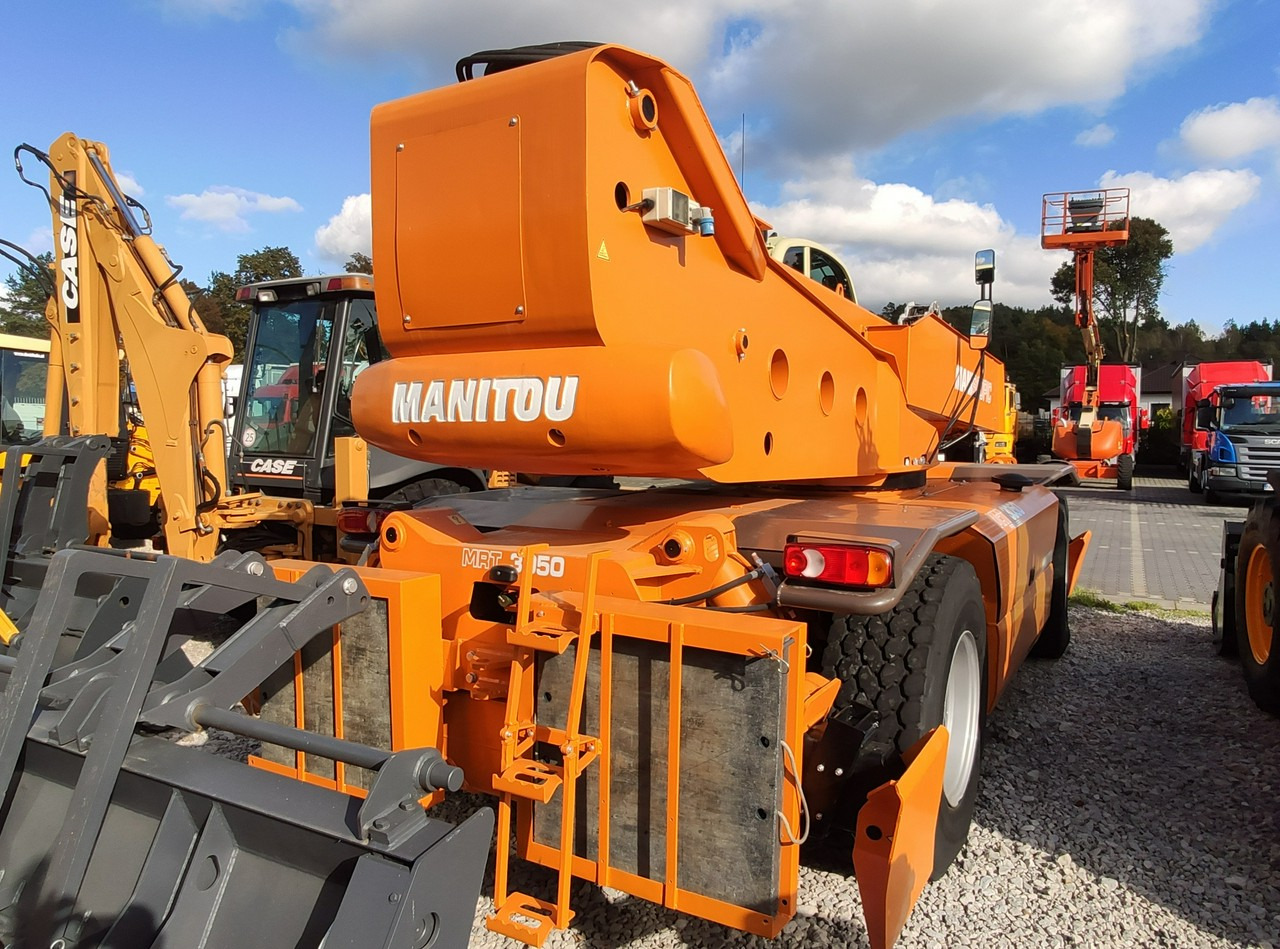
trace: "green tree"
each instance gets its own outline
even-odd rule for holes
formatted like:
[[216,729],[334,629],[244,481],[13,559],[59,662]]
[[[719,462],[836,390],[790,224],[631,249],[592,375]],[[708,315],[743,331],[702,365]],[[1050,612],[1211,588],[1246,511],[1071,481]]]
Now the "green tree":
[[[1138,361],[1139,330],[1160,325],[1158,300],[1165,276],[1165,262],[1174,252],[1173,244],[1166,228],[1150,218],[1134,217],[1130,221],[1128,242],[1117,246],[1100,248],[1096,251],[1094,270],[1094,311],[1100,330],[1104,330],[1115,342],[1114,357],[1120,362],[1133,363]],[[1075,295],[1076,268],[1073,260],[1061,266],[1051,279],[1051,294],[1060,303],[1070,305]]]
[[181,287],[187,295],[198,317],[208,331],[225,335],[225,319],[221,303],[215,299],[206,288],[200,286],[191,280],[183,278],[180,282]]
[[266,247],[252,253],[240,255],[237,260],[237,269],[234,276],[238,286],[270,279],[295,278],[303,276],[303,271],[299,260],[295,254],[285,246]]
[[349,273],[367,274],[372,276],[373,272],[373,263],[370,256],[359,252],[353,252],[344,266],[344,270]]
[[44,315],[52,280],[52,273],[47,270],[53,263],[53,252],[46,252],[34,258],[43,271],[39,272],[24,267],[4,278],[5,292],[0,299],[0,331],[17,335],[48,338],[49,328]]
[[231,340],[234,350],[234,361],[241,362],[244,358],[244,350],[251,311],[249,305],[235,301],[236,292],[241,286],[266,280],[299,277],[303,276],[301,264],[296,255],[286,247],[266,247],[251,253],[238,255],[236,271],[232,274],[220,271],[213,271],[203,292],[209,312],[216,311],[220,317],[220,331]]

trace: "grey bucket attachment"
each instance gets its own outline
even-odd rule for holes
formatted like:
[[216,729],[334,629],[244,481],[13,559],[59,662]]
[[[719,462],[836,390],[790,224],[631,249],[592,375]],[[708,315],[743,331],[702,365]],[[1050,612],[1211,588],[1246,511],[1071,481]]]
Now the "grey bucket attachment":
[[[362,609],[369,597],[355,572],[317,566],[295,584],[277,580],[256,554],[225,554],[209,565],[165,556],[127,556],[100,550],[67,549],[48,556],[46,583],[25,630],[0,664],[8,679],[0,703],[0,942],[6,946],[139,947],[445,947],[466,946],[492,833],[493,813],[484,808],[457,826],[428,817],[418,801],[430,791],[457,789],[463,777],[432,748],[390,752],[251,718],[230,710],[309,640]],[[374,770],[373,783],[365,800],[294,780],[146,734],[168,728],[192,730],[208,725]],[[63,662],[70,617],[128,609],[135,617],[91,650],[77,637],[79,658]],[[236,627],[205,659],[191,663],[182,644],[219,623]]]
[[24,629],[33,612],[47,572],[49,559],[55,551],[86,543],[89,534],[88,505],[90,482],[98,464],[110,454],[111,441],[103,435],[72,437],[54,436],[28,446],[11,446],[2,451],[0,470],[0,608],[18,630]]

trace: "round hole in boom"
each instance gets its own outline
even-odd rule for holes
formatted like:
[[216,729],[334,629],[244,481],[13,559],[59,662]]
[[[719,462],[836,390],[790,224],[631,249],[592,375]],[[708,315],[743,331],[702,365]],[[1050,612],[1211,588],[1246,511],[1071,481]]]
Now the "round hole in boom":
[[553,427],[548,432],[548,440],[550,444],[556,447],[564,447],[567,441],[566,437],[562,431]]
[[768,736],[761,736],[760,743],[762,747],[767,748],[770,746],[771,742]]
[[835,397],[835,385],[833,375],[828,371],[824,371],[820,379],[819,396],[820,409],[824,415],[830,415],[834,407]]
[[422,438],[420,434],[416,429],[410,428],[407,433],[408,440],[413,446],[418,447],[422,445]]
[[775,398],[781,400],[786,393],[789,381],[789,363],[785,351],[778,349],[773,352],[770,361],[770,387]]
[[855,416],[857,423],[861,425],[866,423],[868,406],[868,397],[864,388],[859,387],[856,393],[854,402]]
[[646,89],[638,89],[629,97],[628,106],[632,123],[638,132],[647,133],[655,129],[657,124],[658,108],[652,92]]
[[766,456],[771,454],[773,447],[773,437],[771,432],[765,432],[763,447]]
[[625,182],[619,181],[615,186],[614,196],[616,205],[619,210],[625,210],[630,204],[629,189]]
[[387,544],[395,544],[399,538],[397,529],[393,526],[388,526],[384,532],[384,539]]
[[757,809],[756,814],[759,820],[766,820],[768,816],[768,811],[762,807]]

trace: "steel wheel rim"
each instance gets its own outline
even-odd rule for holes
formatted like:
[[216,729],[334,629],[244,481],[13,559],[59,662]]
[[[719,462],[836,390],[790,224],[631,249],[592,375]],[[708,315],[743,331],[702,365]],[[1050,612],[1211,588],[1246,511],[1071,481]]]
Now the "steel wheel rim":
[[1251,552],[1246,571],[1245,582],[1246,586],[1245,609],[1246,632],[1251,653],[1256,663],[1260,665],[1268,661],[1273,640],[1274,600],[1275,594],[1271,558],[1265,545],[1259,544]]
[[975,765],[979,733],[981,693],[981,670],[975,638],[970,630],[966,629],[961,632],[951,659],[945,695],[942,722],[949,732],[948,748],[943,778],[944,797],[952,807],[959,806],[963,799]]

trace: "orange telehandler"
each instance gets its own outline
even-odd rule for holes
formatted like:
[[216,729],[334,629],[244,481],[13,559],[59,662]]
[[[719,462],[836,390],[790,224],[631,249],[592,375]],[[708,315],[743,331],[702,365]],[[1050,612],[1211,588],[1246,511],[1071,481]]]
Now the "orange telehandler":
[[[371,124],[377,315],[389,355],[354,380],[351,417],[365,440],[397,455],[574,476],[635,475],[693,482],[642,491],[524,487],[439,498],[376,518],[376,566],[347,567],[229,555],[209,564],[72,549],[54,553],[39,610],[20,638],[0,708],[0,765],[9,788],[0,851],[4,865],[51,868],[22,893],[71,909],[79,945],[106,945],[127,923],[132,945],[178,944],[199,931],[206,945],[457,945],[468,873],[486,811],[443,836],[435,875],[419,873],[431,850],[412,860],[408,886],[379,868],[439,825],[422,810],[459,783],[497,798],[496,910],[488,927],[534,946],[570,922],[573,876],[753,933],[775,936],[796,912],[801,844],[820,837],[849,847],[873,947],[891,946],[928,879],[944,873],[964,843],[976,802],[985,718],[1027,654],[1057,657],[1068,647],[1067,597],[1089,539],[1069,535],[1065,508],[1047,487],[1066,467],[937,464],[936,453],[958,421],[992,432],[1000,425],[1004,368],[985,353],[992,303],[980,299],[967,337],[933,316],[896,326],[772,257],[689,82],[661,61],[618,46],[564,45],[482,53],[459,62],[459,84],[377,107]],[[145,729],[211,726],[261,740],[252,782],[229,763],[147,737]],[[511,891],[511,830],[520,856],[554,871],[545,892]],[[181,647],[192,623],[232,627],[210,657],[193,662]],[[297,887],[307,925],[290,931],[272,917]],[[291,782],[295,791],[265,797],[258,780]],[[10,876],[0,879],[0,905],[20,902]],[[250,691],[260,717],[227,711]],[[325,811],[308,806],[322,797],[363,802]],[[342,901],[318,899],[317,878],[344,892]],[[286,831],[312,842],[286,848]]]

